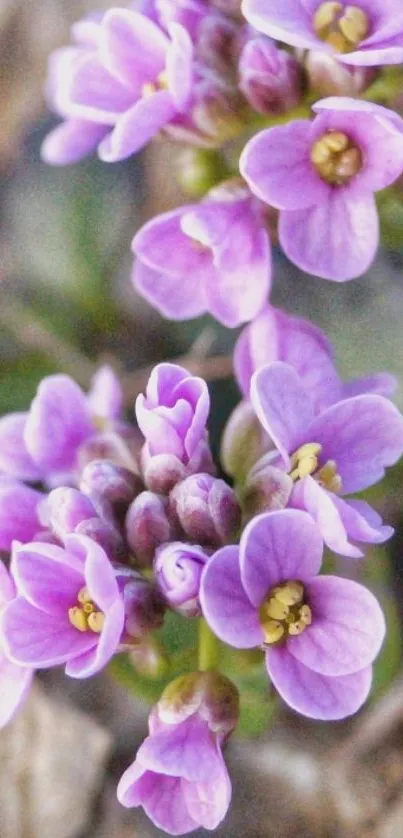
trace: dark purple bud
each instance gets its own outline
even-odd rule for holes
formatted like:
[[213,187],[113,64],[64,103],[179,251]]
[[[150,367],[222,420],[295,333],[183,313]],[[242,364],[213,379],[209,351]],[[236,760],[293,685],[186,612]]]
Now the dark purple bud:
[[175,487],[170,496],[170,505],[181,526],[187,537],[199,543],[214,547],[231,541],[235,536],[240,525],[241,515],[240,507],[234,492],[224,481],[213,477],[207,474],[197,474],[187,478]]
[[167,499],[152,492],[144,491],[131,504],[126,515],[125,528],[127,542],[134,553],[138,563],[142,566],[151,566],[157,548],[162,544],[173,540],[177,534],[169,513],[169,504]]
[[42,505],[41,514],[42,523],[48,526],[57,538],[63,539],[65,535],[75,532],[79,524],[92,518],[97,517],[97,512],[91,500],[85,495],[77,489],[65,487],[61,487],[51,491],[46,502],[46,507]]
[[144,488],[139,475],[123,467],[106,460],[93,460],[83,470],[80,482],[80,490],[94,499],[102,498],[115,508],[127,507],[131,502]]
[[294,485],[292,479],[289,474],[271,464],[273,457],[272,453],[268,453],[259,460],[247,475],[242,492],[242,508],[246,520],[264,512],[284,509],[287,505]]
[[144,447],[142,457],[142,464],[144,481],[148,489],[156,493],[168,494],[173,487],[186,476],[186,469],[184,464],[173,454],[167,454],[149,455],[146,447]]
[[138,465],[137,458],[131,444],[131,437],[125,438],[119,433],[110,431],[96,434],[86,441],[81,445],[78,454],[78,463],[79,471],[82,472],[87,464],[95,460],[106,460],[134,472],[138,472]]
[[156,630],[162,626],[166,609],[166,604],[157,586],[137,572],[129,568],[119,567],[116,571],[116,578],[123,597],[125,608],[125,625],[124,634],[127,638],[122,641],[130,644],[132,640],[140,638],[148,633]]
[[376,78],[378,70],[372,67],[349,66],[340,62],[335,57],[325,52],[311,51],[307,54],[305,65],[310,86],[319,96],[326,97],[335,95],[353,97],[358,96],[365,91]]
[[302,69],[297,60],[289,53],[276,47],[270,39],[263,36],[258,36],[248,41],[243,48],[239,64],[240,88],[251,106],[258,112],[262,114],[283,114],[295,107],[300,103],[302,96]]
[[204,566],[209,557],[200,547],[179,542],[172,542],[161,547],[157,550],[154,565],[154,570],[157,584],[167,603],[174,610],[188,617],[195,617],[201,614],[199,599],[199,593],[201,577]]
[[98,517],[85,520],[79,523],[75,529],[75,533],[87,536],[100,545],[112,561],[124,561],[125,557],[125,548],[123,540],[117,529],[110,523]]

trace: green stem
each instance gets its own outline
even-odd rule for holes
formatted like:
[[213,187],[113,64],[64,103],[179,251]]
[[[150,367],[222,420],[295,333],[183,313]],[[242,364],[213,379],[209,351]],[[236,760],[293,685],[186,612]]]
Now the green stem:
[[210,629],[204,618],[200,618],[199,625],[198,661],[198,667],[200,671],[205,671],[217,669],[219,668],[220,651],[219,642],[217,638]]

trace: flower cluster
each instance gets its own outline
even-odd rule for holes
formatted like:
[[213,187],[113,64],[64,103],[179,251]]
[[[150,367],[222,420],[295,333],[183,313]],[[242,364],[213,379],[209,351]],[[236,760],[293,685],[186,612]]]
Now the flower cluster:
[[0,418],[0,547],[9,558],[0,567],[0,725],[9,722],[27,694],[35,670],[64,664],[67,676],[84,679],[100,671],[119,653],[128,651],[134,665],[152,649],[152,634],[163,626],[168,610],[201,625],[198,669],[170,683],[150,715],[149,734],[118,785],[118,798],[125,807],[142,806],[157,826],[177,836],[201,827],[215,829],[227,812],[232,790],[222,750],[238,721],[239,693],[204,647],[223,643],[238,650],[257,649],[279,696],[294,710],[313,719],[332,720],[354,715],[369,695],[373,665],[386,635],[383,613],[374,595],[360,584],[325,572],[323,546],[346,558],[360,559],[368,545],[384,543],[394,531],[358,493],[378,483],[403,454],[403,417],[391,400],[397,383],[386,371],[347,382],[340,377],[330,341],[314,324],[276,309],[268,300],[272,281],[271,238],[301,270],[341,283],[366,272],[378,248],[379,224],[374,194],[395,182],[403,173],[403,120],[393,109],[371,101],[371,86],[386,65],[403,63],[403,17],[400,0],[358,0],[354,3],[304,0],[230,0],[145,0],[86,17],[72,28],[73,45],[51,55],[47,88],[49,105],[63,120],[45,139],[42,158],[55,166],[76,162],[96,149],[106,163],[128,158],[158,134],[189,147],[187,161],[178,155],[190,203],[148,221],[133,238],[133,286],[166,317],[182,321],[208,312],[227,327],[244,326],[234,348],[234,372],[243,397],[224,429],[220,455],[224,476],[219,478],[206,431],[211,402],[206,381],[174,363],[157,364],[135,406],[136,425],[125,415],[122,387],[110,367],[100,368],[86,395],[68,375],[44,378],[28,410]]

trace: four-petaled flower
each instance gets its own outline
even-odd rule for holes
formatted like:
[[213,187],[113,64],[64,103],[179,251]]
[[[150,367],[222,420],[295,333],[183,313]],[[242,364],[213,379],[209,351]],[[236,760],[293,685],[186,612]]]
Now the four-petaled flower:
[[317,415],[309,393],[293,368],[280,361],[261,368],[253,375],[251,386],[251,401],[262,426],[278,450],[267,455],[267,466],[280,481],[289,505],[307,510],[315,521],[326,544],[337,553],[355,558],[364,555],[354,542],[381,543],[391,536],[393,529],[381,525],[381,519],[366,502],[359,500],[344,500],[340,495],[358,492],[378,482],[384,475],[386,467],[394,465],[403,454],[403,418],[395,406],[386,398],[372,394],[364,394],[338,402]]
[[318,0],[273,0],[269,3],[265,0],[243,0],[243,12],[248,21],[258,30],[280,41],[302,49],[323,50],[336,56],[341,61],[347,64],[359,66],[376,66],[386,64],[400,64],[403,60],[403,14],[401,0]]
[[298,120],[260,132],[248,142],[241,156],[240,171],[257,197],[280,210],[279,227],[280,243],[290,260],[307,272],[336,281],[350,280],[365,272],[375,256],[379,239],[379,225],[374,193],[392,184],[403,172],[403,121],[393,112],[383,107],[345,97],[330,97],[313,105],[315,120]]
[[204,615],[213,630],[223,641],[236,648],[247,649],[259,647],[265,650],[267,670],[274,685],[282,697],[292,708],[309,717],[326,720],[344,718],[356,712],[366,699],[371,685],[372,663],[379,651],[384,637],[385,627],[382,611],[373,595],[362,586],[352,581],[332,576],[318,576],[322,560],[322,539],[314,523],[306,513],[298,510],[284,510],[257,516],[244,530],[239,546],[229,546],[221,549],[210,559],[203,573],[200,596]]

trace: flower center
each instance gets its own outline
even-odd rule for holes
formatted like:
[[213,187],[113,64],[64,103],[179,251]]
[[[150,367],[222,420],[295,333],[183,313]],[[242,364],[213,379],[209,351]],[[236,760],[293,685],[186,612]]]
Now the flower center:
[[147,98],[155,93],[160,90],[167,89],[168,85],[167,76],[165,71],[162,71],[158,76],[155,82],[147,82],[142,86],[141,93],[143,98]]
[[314,14],[313,21],[314,29],[319,38],[333,47],[337,51],[341,53],[347,53],[354,50],[369,35],[370,23],[367,15],[360,6],[352,5],[345,6],[340,2],[322,2]]
[[104,625],[105,619],[103,612],[99,611],[91,598],[87,588],[83,587],[78,593],[77,598],[78,605],[69,609],[68,614],[70,622],[78,631],[82,632],[91,631],[97,634],[101,633]]
[[328,131],[318,140],[313,145],[311,149],[310,159],[320,177],[329,184],[338,185],[345,185],[361,170],[363,163],[362,154],[359,148],[343,132],[335,131]]
[[335,493],[339,493],[342,489],[342,480],[337,471],[337,463],[333,460],[329,460],[322,466],[320,466],[319,458],[322,451],[322,446],[317,442],[303,444],[291,457],[291,467],[290,476],[294,482],[308,476],[313,476],[318,483],[324,488]]
[[272,645],[290,636],[299,636],[312,623],[312,613],[310,607],[304,603],[304,586],[298,581],[290,580],[272,589],[259,611],[259,617],[264,636],[264,645]]

